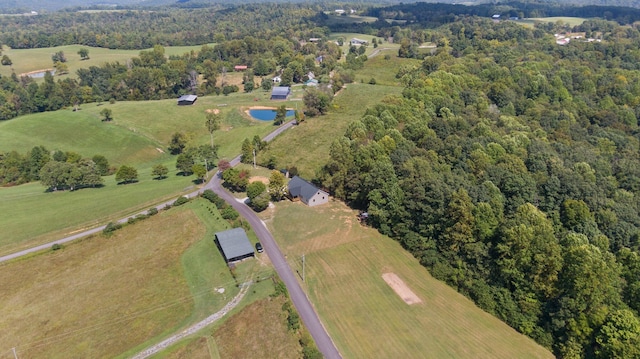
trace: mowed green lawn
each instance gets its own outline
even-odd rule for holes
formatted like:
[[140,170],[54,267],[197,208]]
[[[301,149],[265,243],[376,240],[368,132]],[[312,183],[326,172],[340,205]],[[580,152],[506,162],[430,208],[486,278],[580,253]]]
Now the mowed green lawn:
[[[23,155],[36,145],[43,145],[49,150],[75,151],[85,157],[101,154],[107,157],[110,163],[117,166],[125,164],[136,167],[139,173],[139,183],[117,186],[113,175],[105,178],[105,187],[95,189],[89,188],[71,192],[45,193],[45,188],[36,183],[0,189],[0,229],[0,254],[7,254],[13,251],[60,238],[65,235],[119,218],[147,208],[166,199],[174,198],[183,193],[195,190],[194,177],[177,176],[175,166],[176,157],[165,152],[173,132],[186,133],[193,145],[208,144],[210,139],[204,125],[206,109],[220,109],[223,119],[222,128],[214,133],[214,143],[220,146],[219,157],[231,159],[241,152],[241,143],[245,138],[262,137],[274,129],[273,123],[254,120],[244,113],[244,109],[256,105],[271,106],[283,104],[295,108],[296,101],[272,103],[268,99],[268,93],[257,91],[253,93],[202,97],[192,106],[177,106],[175,100],[136,102],[120,102],[98,106],[94,104],[83,105],[80,111],[74,112],[69,109],[25,116],[0,123],[0,152],[15,150]],[[170,169],[168,178],[160,181],[152,179],[151,172],[152,166],[161,162]],[[108,123],[102,122],[99,111],[104,108],[112,109],[114,120]]]
[[[202,222],[197,213],[209,213],[200,202],[192,203],[157,215],[117,231],[109,238],[99,235],[66,246],[60,250],[0,265],[0,281],[4,284],[0,296],[0,347],[15,347],[19,357],[73,358],[112,357],[136,347],[156,341],[195,320],[222,307],[238,289],[210,235],[213,230],[226,228],[226,220]],[[225,288],[226,297],[215,291],[216,286]],[[188,262],[199,263],[198,267],[184,264]]]
[[[106,63],[118,62],[125,63],[131,58],[139,56],[140,51],[146,50],[117,50],[79,45],[67,45],[55,47],[30,49],[12,49],[5,46],[2,49],[2,54],[8,56],[12,61],[12,66],[0,66],[0,76],[10,76],[13,70],[19,76],[24,73],[49,69],[53,69],[53,63],[51,57],[54,53],[62,51],[67,59],[66,65],[68,66],[69,74],[55,77],[62,79],[68,77],[75,78],[77,70],[81,68],[88,68],[91,66],[100,66]],[[202,46],[177,46],[173,47],[165,47],[165,56],[177,55],[181,55],[192,50],[198,51]],[[88,49],[90,58],[82,61],[77,52],[82,48]]]
[[[399,79],[395,77],[401,66],[412,67],[421,67],[422,60],[399,58],[398,55],[398,49],[385,46],[379,46],[377,49],[381,51],[375,56],[367,60],[364,68],[356,73],[356,82],[361,82],[368,83],[372,78],[376,80],[376,84],[380,86],[402,86]],[[389,59],[385,59],[385,55],[389,55]]]
[[329,159],[329,151],[331,143],[337,138],[344,135],[347,125],[363,116],[365,109],[378,103],[387,95],[400,94],[402,90],[400,87],[351,83],[334,98],[332,108],[327,115],[307,119],[301,124],[290,129],[270,143],[267,150],[258,155],[258,161],[263,164],[272,156],[276,157],[278,168],[293,166],[297,167],[301,175],[307,178],[313,178],[317,170],[321,168]]
[[[302,273],[301,256],[305,255],[306,288],[313,303],[336,345],[345,358],[554,358],[551,353],[489,314],[476,307],[472,302],[443,283],[431,277],[426,269],[396,242],[372,229],[361,226],[356,219],[356,213],[340,202],[332,202],[322,206],[311,208],[301,203],[282,202],[278,204],[273,218],[266,221],[293,268]],[[383,273],[395,273],[422,302],[409,305],[382,279]]]
[[547,23],[549,22],[556,23],[559,21],[572,27],[580,25],[588,18],[568,17],[544,17],[542,18],[528,18],[516,20],[510,20],[528,27],[533,27],[537,23]]

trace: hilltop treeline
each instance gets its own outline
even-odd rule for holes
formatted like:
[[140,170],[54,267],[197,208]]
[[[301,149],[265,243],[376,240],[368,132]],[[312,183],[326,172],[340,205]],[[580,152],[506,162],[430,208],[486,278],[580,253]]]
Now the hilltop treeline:
[[318,37],[323,30],[313,30],[306,20],[321,9],[315,5],[287,4],[278,5],[252,4],[230,7],[223,9],[219,6],[191,9],[161,8],[152,11],[135,10],[86,12],[59,12],[36,16],[13,16],[0,17],[0,43],[17,49],[49,47],[74,44],[115,49],[141,49],[150,48],[156,45],[171,46],[197,45],[252,36],[263,38],[271,38],[286,33],[287,37]]
[[368,213],[370,224],[397,240],[438,278],[446,281],[487,310],[564,358],[638,358],[640,354],[640,165],[638,118],[640,114],[640,74],[637,70],[640,33],[636,28],[614,28],[618,41],[595,43],[572,41],[567,47],[558,46],[552,35],[507,22],[493,23],[488,19],[469,18],[426,33],[438,42],[437,52],[426,57],[420,67],[403,68],[397,76],[406,86],[401,97],[389,97],[351,125],[330,147],[330,160],[318,174],[318,180],[337,197]]
[[567,4],[535,2],[524,3],[520,2],[504,2],[497,4],[483,4],[472,6],[449,4],[436,4],[420,2],[413,4],[401,4],[384,7],[369,8],[367,15],[385,19],[404,20],[422,25],[434,24],[453,21],[456,16],[476,16],[489,18],[496,14],[501,15],[502,18],[517,17],[521,18],[564,17],[601,18],[615,21],[621,24],[630,24],[640,19],[640,9],[627,7],[621,4],[608,4],[608,6],[578,6]]

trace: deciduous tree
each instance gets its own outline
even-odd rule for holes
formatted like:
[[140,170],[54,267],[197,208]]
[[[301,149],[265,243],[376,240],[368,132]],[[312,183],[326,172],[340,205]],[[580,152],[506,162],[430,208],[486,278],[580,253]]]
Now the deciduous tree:
[[136,168],[127,165],[123,165],[117,170],[115,178],[117,182],[123,184],[137,182],[138,178],[138,173]]

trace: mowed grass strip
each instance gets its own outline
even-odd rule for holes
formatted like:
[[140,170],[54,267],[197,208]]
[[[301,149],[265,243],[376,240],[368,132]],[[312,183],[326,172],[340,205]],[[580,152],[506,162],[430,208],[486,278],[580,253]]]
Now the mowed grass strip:
[[[306,288],[322,320],[344,357],[357,358],[553,358],[552,354],[525,336],[520,334],[496,318],[476,307],[471,301],[443,283],[432,278],[426,269],[396,242],[372,229],[360,226],[356,219],[356,213],[337,201],[324,206],[309,208],[300,203],[285,202],[278,204],[274,218],[269,222],[275,237],[287,255],[293,268],[301,272],[301,255],[306,254]],[[409,306],[382,278],[383,273],[395,273],[423,302]]]
[[181,208],[162,213],[116,232],[109,238],[97,236],[66,247],[61,250],[0,266],[0,279],[3,289],[0,293],[0,329],[3,334],[0,338],[0,347],[10,348],[15,347],[20,357],[38,358],[111,357],[153,337],[170,332],[190,315],[193,305],[192,295],[184,278],[184,271],[180,259],[187,248],[204,237],[205,227],[190,210]]

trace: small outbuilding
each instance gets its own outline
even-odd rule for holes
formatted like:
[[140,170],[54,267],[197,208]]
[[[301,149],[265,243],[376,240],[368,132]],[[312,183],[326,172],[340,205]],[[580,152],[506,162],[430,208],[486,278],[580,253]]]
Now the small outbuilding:
[[271,100],[286,100],[291,93],[291,88],[287,86],[277,86],[272,89]]
[[215,233],[215,239],[225,258],[228,263],[238,261],[247,258],[255,256],[254,249],[243,228],[235,228],[224,231]]
[[319,189],[314,185],[298,176],[295,176],[289,181],[288,186],[289,194],[292,200],[298,199],[309,206],[316,206],[329,202],[329,193]]
[[182,95],[178,100],[178,105],[193,105],[197,99],[197,96],[195,95]]
[[368,41],[366,40],[356,38],[352,38],[350,41],[350,45],[357,46],[364,45],[368,44]]
[[236,65],[235,67],[234,65],[234,70],[237,71],[244,71],[248,69],[248,66],[246,65]]

